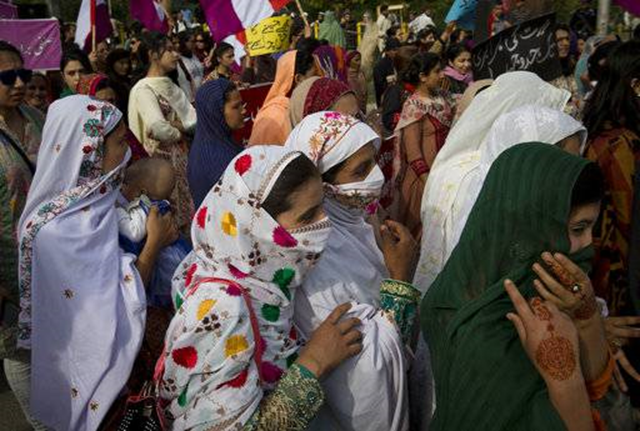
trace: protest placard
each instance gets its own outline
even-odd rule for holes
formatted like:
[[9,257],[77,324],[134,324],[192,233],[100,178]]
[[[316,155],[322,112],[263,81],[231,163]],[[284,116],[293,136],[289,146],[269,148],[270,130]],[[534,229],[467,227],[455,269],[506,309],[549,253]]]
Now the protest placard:
[[265,19],[256,25],[250,28],[245,30],[247,42],[244,49],[252,56],[256,56],[274,53],[286,50],[289,46],[290,24],[290,17],[286,16],[279,16]]
[[473,66],[475,79],[494,79],[506,72],[519,70],[532,72],[537,74],[543,79],[550,81],[560,76],[562,71],[558,57],[555,39],[555,14],[547,14],[502,31],[493,37],[473,48]]
[[24,59],[26,68],[37,70],[59,70],[62,52],[59,25],[58,19],[38,19],[28,20],[6,19],[0,19],[0,39],[5,40],[14,45],[21,52]]

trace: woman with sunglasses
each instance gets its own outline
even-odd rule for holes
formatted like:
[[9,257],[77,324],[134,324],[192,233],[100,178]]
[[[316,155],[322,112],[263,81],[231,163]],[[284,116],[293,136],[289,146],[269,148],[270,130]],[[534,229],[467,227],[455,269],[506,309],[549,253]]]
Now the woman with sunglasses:
[[26,87],[31,77],[31,71],[24,69],[21,53],[13,46],[4,41],[0,41],[0,263],[0,358],[4,364],[4,371],[8,382],[21,407],[33,428],[37,430],[44,429],[41,425],[31,419],[29,411],[30,371],[29,353],[16,347],[17,321],[20,308],[19,302],[18,262],[19,248],[17,237],[18,221],[25,205],[34,169],[33,161],[40,145],[43,117],[36,110],[27,106],[24,102]]

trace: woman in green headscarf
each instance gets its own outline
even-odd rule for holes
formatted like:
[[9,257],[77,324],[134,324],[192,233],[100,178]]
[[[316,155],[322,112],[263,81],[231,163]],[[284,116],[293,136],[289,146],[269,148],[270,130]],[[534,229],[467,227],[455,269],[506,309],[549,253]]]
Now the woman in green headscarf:
[[591,230],[598,217],[603,190],[602,174],[594,164],[549,145],[530,143],[519,145],[505,152],[494,162],[458,243],[445,267],[423,300],[421,311],[423,332],[431,351],[436,391],[437,408],[430,431],[592,430],[599,429],[599,415],[590,416],[590,401],[603,396],[610,380],[612,367],[592,287],[586,274],[591,256]]
[[324,19],[320,24],[318,38],[321,40],[327,40],[331,46],[335,46],[346,47],[346,40],[344,32],[333,11],[326,11]]

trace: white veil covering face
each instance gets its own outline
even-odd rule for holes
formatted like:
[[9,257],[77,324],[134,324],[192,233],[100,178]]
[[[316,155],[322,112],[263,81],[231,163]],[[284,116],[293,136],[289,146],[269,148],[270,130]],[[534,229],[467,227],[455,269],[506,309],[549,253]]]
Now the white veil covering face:
[[31,414],[48,427],[59,430],[96,430],[113,402],[125,386],[142,341],[146,314],[145,290],[134,264],[134,256],[123,254],[119,247],[117,219],[115,207],[124,168],[130,156],[130,149],[120,165],[108,173],[102,171],[106,137],[121,122],[122,114],[112,105],[84,96],[69,96],[51,105],[43,133],[43,140],[38,156],[39,163],[20,224],[20,290],[19,347],[31,349]]
[[[364,221],[365,212],[347,207],[326,194],[324,207],[333,225],[327,246],[318,263],[305,280],[295,299],[295,324],[302,334],[307,339],[336,306],[346,302],[354,303],[347,317],[358,317],[362,323],[360,327],[363,337],[363,351],[343,363],[321,382],[327,402],[309,429],[313,431],[335,430],[346,431],[406,431],[408,427],[408,396],[406,378],[408,367],[401,338],[396,326],[387,320],[379,310],[381,282],[388,276],[383,257],[376,243],[372,227]],[[323,174],[348,159],[365,145],[372,143],[379,148],[379,136],[366,124],[354,118],[334,112],[320,112],[305,117],[291,133],[285,145],[287,149],[300,151],[309,157]]]
[[[454,232],[460,221],[459,215],[461,196],[466,196],[472,181],[466,177],[480,166],[481,156],[489,141],[490,131],[499,117],[524,106],[531,105],[562,111],[570,97],[570,93],[552,86],[531,72],[510,72],[498,77],[492,86],[477,95],[451,131],[444,146],[437,156],[424,190],[421,209],[421,216],[423,227],[421,254],[413,285],[424,294],[431,285],[441,270],[452,248],[451,245],[456,243]],[[532,135],[530,140],[535,140],[536,135]]]

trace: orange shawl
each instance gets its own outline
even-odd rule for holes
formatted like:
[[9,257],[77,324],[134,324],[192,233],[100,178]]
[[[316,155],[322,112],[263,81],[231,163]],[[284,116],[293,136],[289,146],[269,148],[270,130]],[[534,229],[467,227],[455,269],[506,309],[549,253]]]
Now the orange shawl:
[[289,118],[289,95],[294,84],[296,51],[289,51],[278,60],[277,65],[275,80],[266,98],[263,106],[260,110],[254,122],[251,136],[249,140],[249,145],[283,145],[291,131],[291,126]]

